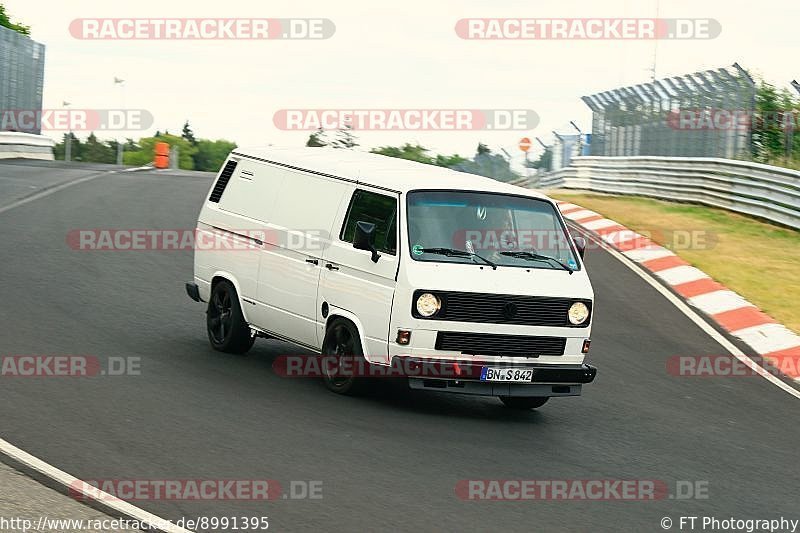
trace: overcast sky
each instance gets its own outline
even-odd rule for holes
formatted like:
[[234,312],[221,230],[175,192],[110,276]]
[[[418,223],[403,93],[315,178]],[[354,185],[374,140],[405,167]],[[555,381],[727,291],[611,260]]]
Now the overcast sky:
[[[184,120],[189,119],[197,137],[232,139],[241,145],[274,144],[303,145],[308,132],[282,132],[273,126],[272,115],[281,108],[403,108],[534,109],[542,120],[534,131],[388,132],[360,132],[357,137],[364,148],[415,141],[437,152],[471,155],[478,141],[519,154],[516,141],[524,135],[539,136],[549,143],[552,130],[569,132],[569,120],[575,120],[584,131],[591,130],[591,114],[579,97],[595,92],[649,80],[655,51],[655,41],[471,41],[458,38],[453,27],[458,19],[472,17],[656,17],[656,0],[594,0],[455,1],[435,0],[390,2],[338,1],[246,1],[202,2],[181,0],[122,2],[83,0],[72,2],[32,0],[4,0],[12,19],[32,26],[32,38],[47,45],[44,108],[59,108],[65,99],[75,108],[139,108],[149,110],[156,119],[151,131],[126,133],[137,138],[158,129],[179,132]],[[739,63],[781,87],[799,76],[800,3],[796,0],[763,0],[758,2],[731,0],[661,0],[658,17],[716,18],[722,25],[722,34],[714,40],[657,41],[657,74],[661,77]],[[337,26],[331,39],[312,41],[94,41],[73,39],[68,30],[69,22],[78,17],[297,17],[330,18]],[[127,80],[125,89],[113,88],[114,76]]]

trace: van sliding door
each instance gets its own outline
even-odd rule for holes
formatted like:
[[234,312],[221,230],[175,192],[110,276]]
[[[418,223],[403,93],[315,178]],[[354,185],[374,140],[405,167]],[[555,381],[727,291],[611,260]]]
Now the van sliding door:
[[317,293],[322,265],[323,251],[330,241],[331,228],[343,197],[350,185],[343,181],[290,169],[271,167],[271,171],[280,173],[282,179],[270,214],[267,219],[267,239],[262,250],[258,286],[258,299],[265,307],[266,316],[264,328],[310,347],[318,348],[322,343],[317,334],[317,324],[322,319],[317,302]]

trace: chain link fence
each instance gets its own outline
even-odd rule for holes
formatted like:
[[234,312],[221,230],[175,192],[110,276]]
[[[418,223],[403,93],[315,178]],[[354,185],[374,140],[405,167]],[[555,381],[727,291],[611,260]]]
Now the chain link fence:
[[752,77],[738,63],[730,67],[704,71],[611,90],[582,98],[593,112],[591,156],[641,156],[719,157],[733,159],[750,159],[752,140],[751,128],[742,126],[754,116],[756,101],[756,85]]

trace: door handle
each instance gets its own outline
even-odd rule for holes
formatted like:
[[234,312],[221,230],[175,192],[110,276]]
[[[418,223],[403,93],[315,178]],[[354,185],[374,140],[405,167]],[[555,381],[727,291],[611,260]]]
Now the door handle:
[[339,267],[334,265],[330,263],[327,263],[324,267],[331,271],[338,271],[339,269]]
[[317,265],[319,264],[319,261],[316,259],[306,259],[305,262],[310,264]]

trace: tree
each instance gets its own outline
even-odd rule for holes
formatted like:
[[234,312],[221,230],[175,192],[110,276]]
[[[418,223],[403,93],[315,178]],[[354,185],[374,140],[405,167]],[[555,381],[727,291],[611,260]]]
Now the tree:
[[66,145],[67,139],[71,137],[72,141],[71,146],[71,160],[76,161],[82,161],[81,157],[82,145],[79,139],[72,132],[63,134],[62,142],[56,144],[54,148],[54,158],[57,160],[65,160]]
[[449,168],[453,168],[464,163],[469,161],[457,154],[454,154],[449,156],[437,155],[434,164],[438,166]]
[[179,153],[179,157],[178,168],[192,171],[194,167],[193,155],[197,152],[197,148],[181,137],[164,133],[156,137],[149,137],[140,139],[138,143],[140,150],[131,152],[125,152],[123,156],[125,165],[143,166],[152,163],[154,159],[155,145],[158,142],[165,142],[169,144],[171,148],[177,146]]
[[414,145],[407,143],[400,147],[385,146],[377,148],[371,150],[371,153],[374,153],[397,158],[405,159],[427,164],[434,164],[434,159],[427,154],[429,150],[418,144]]
[[326,146],[329,144],[326,139],[326,134],[322,128],[319,128],[315,133],[310,134],[306,144],[307,147],[321,147]]
[[[103,143],[99,142],[93,131],[87,139],[81,151],[81,160],[85,162],[108,163],[116,163],[116,151],[112,151],[112,150],[108,143]],[[114,146],[116,149],[116,144]]]
[[[783,126],[787,133],[786,139],[787,143],[791,143],[791,151],[792,157],[795,162],[800,161],[800,123],[798,119],[800,118],[800,98],[795,97],[794,94],[784,90],[782,94],[783,103],[783,107],[785,111],[784,116]],[[797,168],[796,164],[793,168]]]
[[[488,146],[482,143],[478,144],[474,158],[470,160],[455,154],[449,156],[441,155],[431,156],[428,149],[418,144],[405,143],[401,146],[383,146],[374,148],[369,152],[392,157],[398,158],[454,169],[460,171],[489,177],[502,181],[510,181],[521,177],[517,173],[511,170],[509,161],[500,154],[494,154]],[[311,146],[312,139],[316,141],[322,133],[322,129],[311,135],[305,146]],[[340,148],[348,146],[337,145],[335,140],[332,145]]]
[[450,168],[460,171],[492,178],[501,181],[510,181],[520,177],[517,173],[511,170],[509,161],[500,154],[494,154],[484,143],[479,143],[476,150],[476,154],[471,161],[467,160],[454,164]]
[[181,137],[190,143],[191,145],[196,146],[197,142],[191,129],[188,120],[184,124],[182,131]]
[[800,107],[800,100],[792,93],[785,89],[780,91],[772,85],[762,80],[757,89],[755,101],[755,114],[752,124],[752,155],[754,160],[767,163],[792,166],[791,162],[787,160],[787,155],[791,150],[792,158],[796,162],[800,156],[800,133],[798,129],[797,118]]
[[540,154],[538,159],[534,161],[528,161],[525,165],[529,168],[540,169],[544,171],[549,171],[551,167],[552,159],[552,151],[551,147],[548,147]]
[[8,28],[21,34],[26,36],[30,36],[30,28],[31,27],[16,23],[12,23],[5,11],[5,7],[0,3],[0,26]]
[[756,92],[756,112],[752,124],[752,130],[753,155],[756,160],[764,162],[770,161],[773,157],[781,157],[783,141],[781,128],[774,118],[780,111],[781,107],[778,90],[772,85],[762,80]]
[[200,139],[196,145],[197,152],[193,156],[195,170],[217,172],[221,167],[230,152],[237,147],[236,143],[222,139],[214,141],[204,139]]
[[447,155],[438,154],[434,157],[429,154],[430,150],[418,144],[406,143],[400,147],[388,146],[384,146],[372,149],[371,153],[381,154],[390,157],[394,157],[432,165],[464,171],[474,171],[475,169],[473,162],[457,154]]
[[400,147],[384,146],[373,149],[369,152],[384,155],[390,157],[394,157],[442,167],[451,168],[469,161],[457,154],[454,154],[449,156],[438,154],[434,157],[429,154],[430,150],[418,144],[406,143]]
[[352,132],[352,126],[348,123],[338,130],[334,139],[330,144],[333,148],[346,149],[350,149],[359,146]]
[[[236,143],[222,139],[218,140],[197,139],[194,146],[185,137],[159,133],[157,136],[141,138],[137,141],[127,138],[123,145],[123,162],[127,165],[144,166],[154,162],[155,143],[166,142],[172,147],[177,147],[179,151],[178,167],[182,169],[192,169],[217,172],[230,152],[236,147]],[[63,160],[65,156],[65,149],[67,137],[72,135],[72,160],[77,161],[105,163],[115,163],[118,145],[118,141],[112,140],[101,142],[92,132],[83,144],[74,134],[64,134],[63,140],[55,145],[54,154],[56,159]]]

